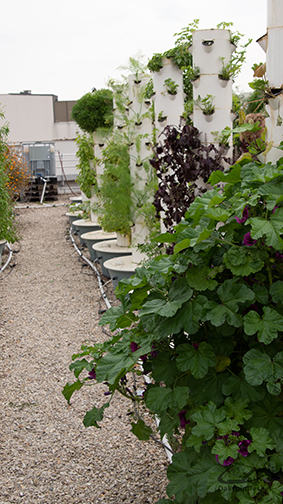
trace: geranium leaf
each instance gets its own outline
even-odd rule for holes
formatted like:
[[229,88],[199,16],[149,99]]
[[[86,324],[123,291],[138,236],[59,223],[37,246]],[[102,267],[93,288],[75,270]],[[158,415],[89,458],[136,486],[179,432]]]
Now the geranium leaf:
[[172,384],[178,375],[178,371],[176,365],[176,359],[172,360],[172,357],[170,353],[163,351],[159,352],[157,357],[153,359],[152,368],[153,366],[152,376],[156,382],[164,381],[168,385]]
[[133,433],[133,434],[137,436],[139,440],[145,441],[150,439],[150,434],[152,433],[152,429],[148,426],[146,425],[142,419],[138,419],[137,423],[131,422],[132,427],[131,430]]
[[228,396],[232,395],[233,399],[239,399],[241,398],[246,399],[252,402],[253,401],[257,402],[263,399],[265,395],[265,389],[253,386],[246,382],[246,380],[240,375],[236,376],[229,376],[223,385],[222,390],[224,394]]
[[224,460],[229,457],[231,457],[234,459],[236,459],[238,455],[238,445],[236,444],[230,444],[226,445],[224,440],[222,439],[218,439],[220,440],[216,440],[215,444],[210,452],[218,456],[220,464],[223,464]]
[[251,335],[258,332],[258,340],[265,344],[270,344],[278,335],[278,331],[283,331],[283,317],[274,309],[267,306],[263,308],[263,313],[262,317],[256,312],[252,310],[244,316],[244,328],[247,335]]
[[275,430],[277,431],[271,433],[271,438],[275,441],[276,445],[276,452],[272,454],[271,458],[270,459],[270,468],[272,472],[277,472],[281,469],[283,469],[283,439],[282,430]]
[[205,305],[208,311],[205,319],[212,321],[210,322],[217,327],[223,325],[226,319],[228,324],[239,328],[242,324],[242,318],[238,311],[238,305],[248,301],[252,302],[255,298],[253,291],[243,284],[235,284],[233,279],[224,281],[217,291],[221,303],[219,304],[213,301],[209,302]]
[[224,395],[222,392],[222,388],[228,377],[228,373],[217,373],[215,368],[209,368],[207,375],[201,379],[195,379],[193,376],[189,378],[188,383],[191,390],[190,395],[193,401],[197,404],[202,404],[208,401],[213,397],[215,404],[220,405],[224,399]]
[[169,407],[171,407],[172,403],[172,390],[166,387],[160,387],[154,386],[147,389],[145,396],[146,404],[148,408],[154,412],[165,411]]
[[99,326],[100,325],[110,324],[110,329],[111,331],[115,329],[116,328],[116,324],[117,318],[123,315],[124,315],[124,310],[121,304],[120,306],[112,307],[105,312],[102,316],[99,322]]
[[273,439],[269,436],[269,433],[267,429],[261,427],[257,428],[253,426],[250,430],[250,433],[252,437],[252,442],[250,446],[248,447],[248,451],[251,453],[255,450],[257,454],[261,457],[263,457],[266,453],[266,449],[273,449],[276,445],[276,444]]
[[105,408],[109,407],[109,403],[107,402],[100,408],[98,408],[94,406],[91,410],[87,412],[84,418],[83,423],[85,427],[94,426],[98,428],[100,428],[100,426],[96,423],[99,421],[103,420],[104,410]]
[[212,279],[209,277],[210,269],[207,267],[197,267],[193,266],[188,269],[186,274],[189,285],[194,289],[199,290],[197,291],[213,290],[217,287],[218,283],[217,281]]
[[251,224],[251,235],[253,239],[257,240],[265,236],[265,240],[267,245],[273,247],[277,250],[283,250],[283,241],[280,235],[283,234],[283,207],[275,210],[274,214],[272,214],[269,220],[267,220],[261,217],[253,217],[246,222]]
[[76,382],[71,384],[67,383],[64,387],[62,391],[63,394],[65,398],[68,402],[69,403],[72,395],[75,391],[80,389],[83,385],[83,383],[78,380]]
[[216,357],[211,346],[207,342],[202,342],[196,350],[191,344],[182,344],[177,347],[176,352],[178,354],[177,361],[177,367],[182,371],[191,371],[192,375],[197,379],[202,378],[207,374],[208,368],[216,365],[217,361]]
[[249,429],[252,427],[264,427],[270,432],[278,429],[282,430],[283,426],[283,418],[279,416],[282,412],[282,403],[277,397],[273,396],[267,395],[263,401],[259,403],[254,403],[249,405],[249,409],[250,409],[253,415],[245,424],[245,428]]
[[270,289],[270,293],[272,298],[272,301],[276,303],[279,303],[283,301],[283,281],[277,280],[279,281],[277,281],[271,285]]
[[261,270],[264,266],[264,262],[262,259],[258,250],[251,249],[247,247],[239,247],[233,246],[224,254],[223,258],[226,265],[232,272],[235,275],[247,276],[251,273],[255,273]]
[[237,420],[238,424],[243,424],[245,420],[248,420],[252,416],[251,412],[247,409],[246,408],[248,401],[242,398],[235,401],[230,397],[228,397],[225,401],[224,411],[225,411],[227,416],[231,418],[235,418]]
[[191,415],[191,419],[198,424],[192,428],[192,434],[199,436],[204,436],[205,440],[210,440],[214,436],[214,432],[217,424],[224,420],[225,416],[225,412],[222,408],[218,410],[215,404],[211,401],[204,407],[202,409]]

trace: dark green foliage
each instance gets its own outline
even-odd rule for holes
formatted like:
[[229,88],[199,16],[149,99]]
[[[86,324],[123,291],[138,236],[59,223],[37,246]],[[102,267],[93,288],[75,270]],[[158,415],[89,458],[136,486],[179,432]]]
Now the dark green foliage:
[[113,123],[113,101],[112,92],[107,89],[102,89],[91,93],[87,93],[77,101],[72,110],[72,117],[83,131],[90,133],[92,133],[99,128],[110,128]]
[[[107,311],[102,317],[101,325],[110,323],[112,329],[123,328],[107,348],[89,347],[89,355],[95,361],[98,382],[108,380],[110,392],[118,391],[138,403],[144,403],[148,410],[160,417],[159,433],[171,436],[176,433],[182,436],[182,450],[175,454],[168,470],[168,497],[178,504],[191,503],[199,504],[221,502],[240,504],[254,503],[261,504],[282,503],[283,447],[283,306],[282,302],[283,264],[282,192],[276,189],[283,181],[283,165],[281,161],[274,165],[243,161],[224,173],[217,171],[210,177],[210,183],[217,186],[194,200],[173,235],[165,234],[162,240],[174,239],[174,255],[162,255],[151,261],[147,267],[138,268],[133,278],[120,282],[116,292],[122,304]],[[147,386],[143,398],[125,388],[123,377],[130,371],[139,372],[135,364],[141,356],[145,372],[154,380]],[[132,429],[141,439],[146,439],[149,434],[142,418]],[[224,188],[219,190],[217,184],[224,181]],[[82,363],[73,370],[78,372]]]

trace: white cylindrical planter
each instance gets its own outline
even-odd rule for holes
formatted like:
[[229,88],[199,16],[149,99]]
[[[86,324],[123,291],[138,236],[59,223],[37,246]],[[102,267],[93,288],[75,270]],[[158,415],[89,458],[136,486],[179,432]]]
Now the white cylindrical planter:
[[[232,80],[224,81],[218,77],[222,67],[222,58],[224,58],[224,64],[228,64],[235,47],[230,41],[230,34],[229,30],[215,29],[217,30],[196,30],[193,34],[193,44],[190,50],[193,56],[194,65],[200,68],[200,77],[193,84],[193,99],[197,102],[199,95],[201,99],[205,99],[208,95],[212,96],[211,100],[214,107],[214,113],[210,115],[206,115],[198,105],[194,103],[193,121],[194,125],[201,133],[200,137],[202,142],[212,143],[219,146],[212,131],[220,133],[227,126],[232,128],[233,116],[231,112],[232,106]],[[232,144],[232,137],[229,142]]]
[[82,195],[78,196],[74,196],[69,198],[72,204],[73,203],[82,203]]
[[[160,133],[166,125],[170,125],[179,126],[184,110],[183,74],[181,70],[170,59],[164,58],[162,59],[163,67],[157,72],[152,72],[152,76],[154,84],[155,95],[153,97],[155,108],[155,126]],[[172,79],[178,86],[176,95],[170,95],[167,89],[165,82],[166,79]],[[163,122],[157,121],[160,115],[167,118]]]
[[259,39],[259,43],[266,36],[266,78],[270,86],[270,92],[274,94],[274,98],[268,98],[268,102],[266,109],[269,115],[266,119],[265,123],[266,127],[266,134],[265,139],[267,143],[273,142],[273,146],[266,156],[266,162],[276,162],[282,155],[282,151],[277,148],[283,137],[283,126],[282,122],[283,114],[283,95],[281,91],[283,84],[283,61],[282,56],[283,34],[283,2],[280,0],[267,0],[267,35]]
[[132,247],[123,247],[117,245],[117,239],[114,240],[110,240],[97,243],[93,245],[93,249],[95,250],[97,259],[102,269],[103,275],[110,279],[110,275],[108,271],[104,266],[104,262],[110,259],[118,258],[118,257],[132,254]]

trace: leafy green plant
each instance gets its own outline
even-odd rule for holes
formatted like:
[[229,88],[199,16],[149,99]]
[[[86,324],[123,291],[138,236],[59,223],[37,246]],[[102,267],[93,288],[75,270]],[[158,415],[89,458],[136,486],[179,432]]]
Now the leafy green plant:
[[82,192],[89,198],[92,196],[92,190],[97,191],[97,187],[96,172],[94,166],[90,166],[92,161],[94,163],[93,141],[91,136],[87,134],[78,134],[75,140],[78,146],[78,149],[76,155],[79,160],[77,167],[79,171],[79,174],[76,181],[79,185]]
[[82,130],[90,134],[99,128],[111,128],[113,124],[113,99],[111,90],[107,89],[102,89],[86,94],[80,98],[74,106],[72,110],[71,116],[76,122]]
[[146,100],[150,100],[155,93],[154,89],[153,80],[152,78],[151,78],[146,85],[144,92],[144,99]]
[[131,232],[133,207],[131,195],[132,187],[132,183],[129,165],[130,161],[128,149],[127,145],[118,142],[112,139],[102,151],[102,160],[104,164],[104,172],[101,178],[101,184],[99,193],[99,197],[101,201],[101,215],[99,220],[103,229],[108,232],[118,232],[122,234],[130,236]]
[[[11,243],[15,242],[17,238],[17,234],[15,222],[15,217],[13,209],[13,202],[9,190],[9,174],[7,168],[7,156],[8,148],[7,141],[9,130],[8,124],[5,124],[0,127],[0,240],[4,239]],[[0,119],[4,119],[4,114],[0,109]]]
[[215,111],[215,106],[213,105],[213,101],[214,97],[211,95],[207,94],[206,97],[202,98],[199,94],[196,100],[194,102],[198,108],[199,107],[201,109],[204,115],[210,115],[214,113]]
[[165,86],[169,94],[174,95],[176,95],[177,94],[179,85],[172,79],[170,78],[166,78],[164,82],[164,86]]
[[167,116],[164,115],[164,111],[163,110],[159,112],[157,120],[159,121],[157,122],[162,122],[166,120]]
[[[159,241],[175,243],[173,255],[161,255],[137,270],[135,276],[119,283],[116,292],[121,304],[108,310],[101,319],[101,325],[109,324],[113,337],[102,345],[85,346],[74,356],[70,369],[74,371],[75,381],[65,386],[63,393],[67,400],[85,384],[104,383],[110,396],[86,413],[84,426],[97,426],[116,391],[128,398],[132,406],[132,431],[141,439],[148,440],[152,432],[146,421],[143,406],[153,415],[158,415],[161,438],[166,434],[180,440],[179,451],[175,452],[167,472],[170,483],[167,488],[168,499],[160,499],[159,504],[173,501],[177,504],[212,504],[216,503],[250,504],[282,503],[283,489],[283,400],[282,396],[283,368],[283,161],[282,157],[275,165],[243,160],[225,172],[215,171],[208,181],[215,187],[195,200],[173,234],[160,235]],[[130,385],[128,372],[139,376],[143,373],[151,377],[151,383],[145,384],[143,394],[137,395],[135,385]]]

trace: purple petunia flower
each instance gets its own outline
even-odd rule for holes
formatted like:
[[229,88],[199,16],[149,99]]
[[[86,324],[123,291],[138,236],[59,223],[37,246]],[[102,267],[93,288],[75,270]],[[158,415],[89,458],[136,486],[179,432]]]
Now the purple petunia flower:
[[[235,460],[231,457],[227,457],[229,458],[225,459],[222,465],[224,466],[228,466],[232,464],[234,461]],[[218,455],[215,455],[216,460],[219,464],[220,463],[219,460]]]
[[153,344],[151,348],[152,348],[151,354],[151,358],[152,356],[153,358],[158,356],[158,352],[159,353],[154,344]]
[[95,366],[88,374],[88,378],[91,379],[96,379],[96,375]]
[[190,423],[190,420],[187,420],[186,417],[186,412],[185,410],[181,410],[178,414],[178,416],[180,420],[180,426],[181,428],[185,428],[186,424]]
[[139,349],[142,347],[138,346],[138,344],[134,342],[131,342],[130,347],[132,353],[133,353]]
[[243,456],[246,457],[249,455],[248,448],[248,447],[251,443],[251,440],[246,439],[241,441],[240,440],[238,447],[239,447],[238,452],[239,453]]
[[247,246],[251,246],[255,244],[257,240],[252,239],[251,234],[250,232],[249,232],[245,234],[243,240],[243,245]]
[[246,222],[246,221],[249,217],[248,206],[246,206],[243,211],[242,218],[238,218],[236,215],[235,218],[238,224],[242,223]]

